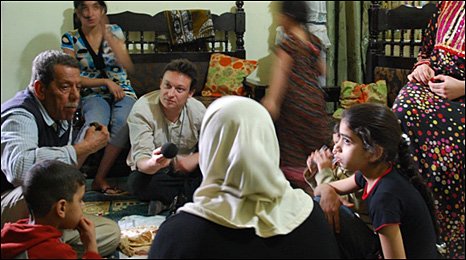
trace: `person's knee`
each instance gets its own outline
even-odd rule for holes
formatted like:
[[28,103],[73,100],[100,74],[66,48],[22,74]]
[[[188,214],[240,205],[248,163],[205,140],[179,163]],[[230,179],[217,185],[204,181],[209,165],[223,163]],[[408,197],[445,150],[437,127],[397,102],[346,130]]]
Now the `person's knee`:
[[112,123],[116,123],[121,124],[121,125],[126,124],[127,118],[130,113],[135,102],[136,101],[132,98],[127,96],[126,97],[119,101],[114,105],[113,112],[113,116]]
[[107,218],[99,217],[99,220],[95,220],[96,236],[97,244],[99,253],[103,256],[107,256],[113,254],[118,247],[120,240],[120,228],[116,222],[112,220]]
[[110,128],[110,138],[109,143],[110,143],[115,146],[123,149],[128,148],[130,143],[129,136],[129,129],[126,123],[126,122],[117,123],[115,124],[112,120],[112,124]]
[[100,124],[108,127],[110,122],[111,116],[111,108],[104,98],[96,96],[88,97],[83,98],[81,105],[82,114],[85,121],[85,125],[81,128],[86,131],[91,123],[96,122]]
[[[107,256],[113,254],[119,245],[120,239],[120,229],[117,223],[110,219],[93,215],[85,214],[83,215],[95,224],[96,241],[97,245],[99,254],[103,256]],[[80,236],[78,230],[65,230],[63,233],[62,240],[66,243],[73,247],[74,250],[81,256],[84,254],[85,250],[81,241],[80,240]]]

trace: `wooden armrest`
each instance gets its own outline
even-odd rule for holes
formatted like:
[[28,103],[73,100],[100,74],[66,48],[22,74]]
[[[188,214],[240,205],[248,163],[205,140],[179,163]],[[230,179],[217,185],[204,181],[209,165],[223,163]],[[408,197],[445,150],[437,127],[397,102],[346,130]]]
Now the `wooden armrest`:
[[325,91],[325,101],[332,104],[332,106],[331,108],[327,106],[327,110],[330,115],[338,109],[340,94],[340,90],[341,90],[339,86],[332,86],[330,87],[326,86],[321,88]]
[[333,87],[322,87],[326,94],[325,99],[328,102],[337,102],[339,101],[340,91],[340,87],[336,86],[331,86]]
[[259,102],[265,96],[265,92],[268,87],[268,85],[260,82],[256,80],[247,78],[244,78],[243,83],[243,85],[245,89],[248,96]]

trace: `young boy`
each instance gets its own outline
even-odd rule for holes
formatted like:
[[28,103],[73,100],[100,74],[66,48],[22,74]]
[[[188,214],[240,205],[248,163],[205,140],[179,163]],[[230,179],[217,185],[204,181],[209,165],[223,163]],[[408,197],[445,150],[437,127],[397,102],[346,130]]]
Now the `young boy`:
[[71,246],[60,241],[62,234],[61,229],[77,229],[85,251],[83,258],[102,258],[97,252],[97,244],[94,224],[83,216],[82,208],[85,189],[85,177],[79,170],[67,164],[53,160],[47,160],[35,164],[26,176],[23,186],[24,197],[30,212],[30,218],[20,220],[15,223],[6,223],[1,231],[1,258],[44,258],[77,259],[78,255]]

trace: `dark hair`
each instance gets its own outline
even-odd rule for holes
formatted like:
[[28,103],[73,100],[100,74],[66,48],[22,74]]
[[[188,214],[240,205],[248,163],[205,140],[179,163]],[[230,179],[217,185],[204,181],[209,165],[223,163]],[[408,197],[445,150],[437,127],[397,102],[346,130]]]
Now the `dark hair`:
[[51,82],[55,79],[55,65],[62,65],[75,68],[80,69],[78,61],[73,57],[61,51],[55,50],[47,50],[38,54],[34,59],[32,65],[32,72],[31,79],[29,85],[29,89],[34,92],[34,82],[37,80],[41,81],[45,86],[49,86]]
[[[79,19],[76,14],[75,12],[73,15],[73,19],[74,27],[75,29],[80,28],[82,24],[81,23]],[[76,10],[80,10],[82,7],[84,3],[84,1],[73,1],[74,9]],[[106,12],[107,14],[107,6],[105,2],[106,1],[97,1],[99,5],[103,8],[105,14]]]
[[305,24],[306,23],[308,18],[309,8],[305,1],[282,1],[281,3],[281,7],[280,12],[285,15],[289,17],[297,22],[301,24]]
[[340,121],[338,120],[339,121],[335,121],[333,126],[333,130],[332,130],[335,135],[335,133],[339,133],[339,131]]
[[192,92],[196,90],[197,78],[197,69],[195,65],[190,61],[187,59],[175,59],[166,65],[163,71],[162,76],[162,78],[166,71],[170,71],[177,72],[187,75],[191,79],[190,92]]
[[25,200],[29,208],[31,214],[35,217],[43,217],[48,214],[52,208],[53,204],[62,199],[68,201],[72,201],[75,194],[80,186],[85,185],[85,176],[76,168],[68,164],[55,160],[46,160],[37,163],[30,169],[26,175],[24,182],[22,186]]
[[[81,9],[84,3],[84,1],[73,1],[74,8],[77,9]],[[96,1],[104,10],[105,13],[107,13],[107,6],[105,2],[106,1]]]
[[409,147],[409,142],[406,135],[402,135],[401,127],[395,114],[385,105],[373,103],[365,103],[352,106],[344,111],[342,115],[342,119],[348,126],[363,142],[365,150],[374,151],[377,145],[381,146],[384,151],[380,161],[392,162],[396,165],[397,171],[410,181],[420,193],[427,205],[437,234],[438,236],[438,226],[434,214],[434,206],[432,194],[426,185],[417,168],[417,166],[413,161]]

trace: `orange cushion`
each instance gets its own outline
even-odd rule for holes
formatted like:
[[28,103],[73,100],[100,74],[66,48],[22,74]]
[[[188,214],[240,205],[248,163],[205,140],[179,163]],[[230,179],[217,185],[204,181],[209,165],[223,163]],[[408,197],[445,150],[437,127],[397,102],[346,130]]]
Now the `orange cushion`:
[[242,83],[244,78],[251,74],[257,68],[257,61],[253,60],[246,60],[217,53],[211,55],[206,83],[202,92],[202,96],[215,96],[217,97],[227,95],[240,95],[244,96],[245,94],[244,88]]
[[362,84],[354,82],[348,81],[343,81],[340,93],[340,107],[334,112],[333,117],[337,119],[341,119],[342,114],[343,110],[350,107],[355,104],[366,103],[366,102],[373,103],[379,103],[387,105],[387,86],[385,80],[380,80],[376,82],[368,84]]

